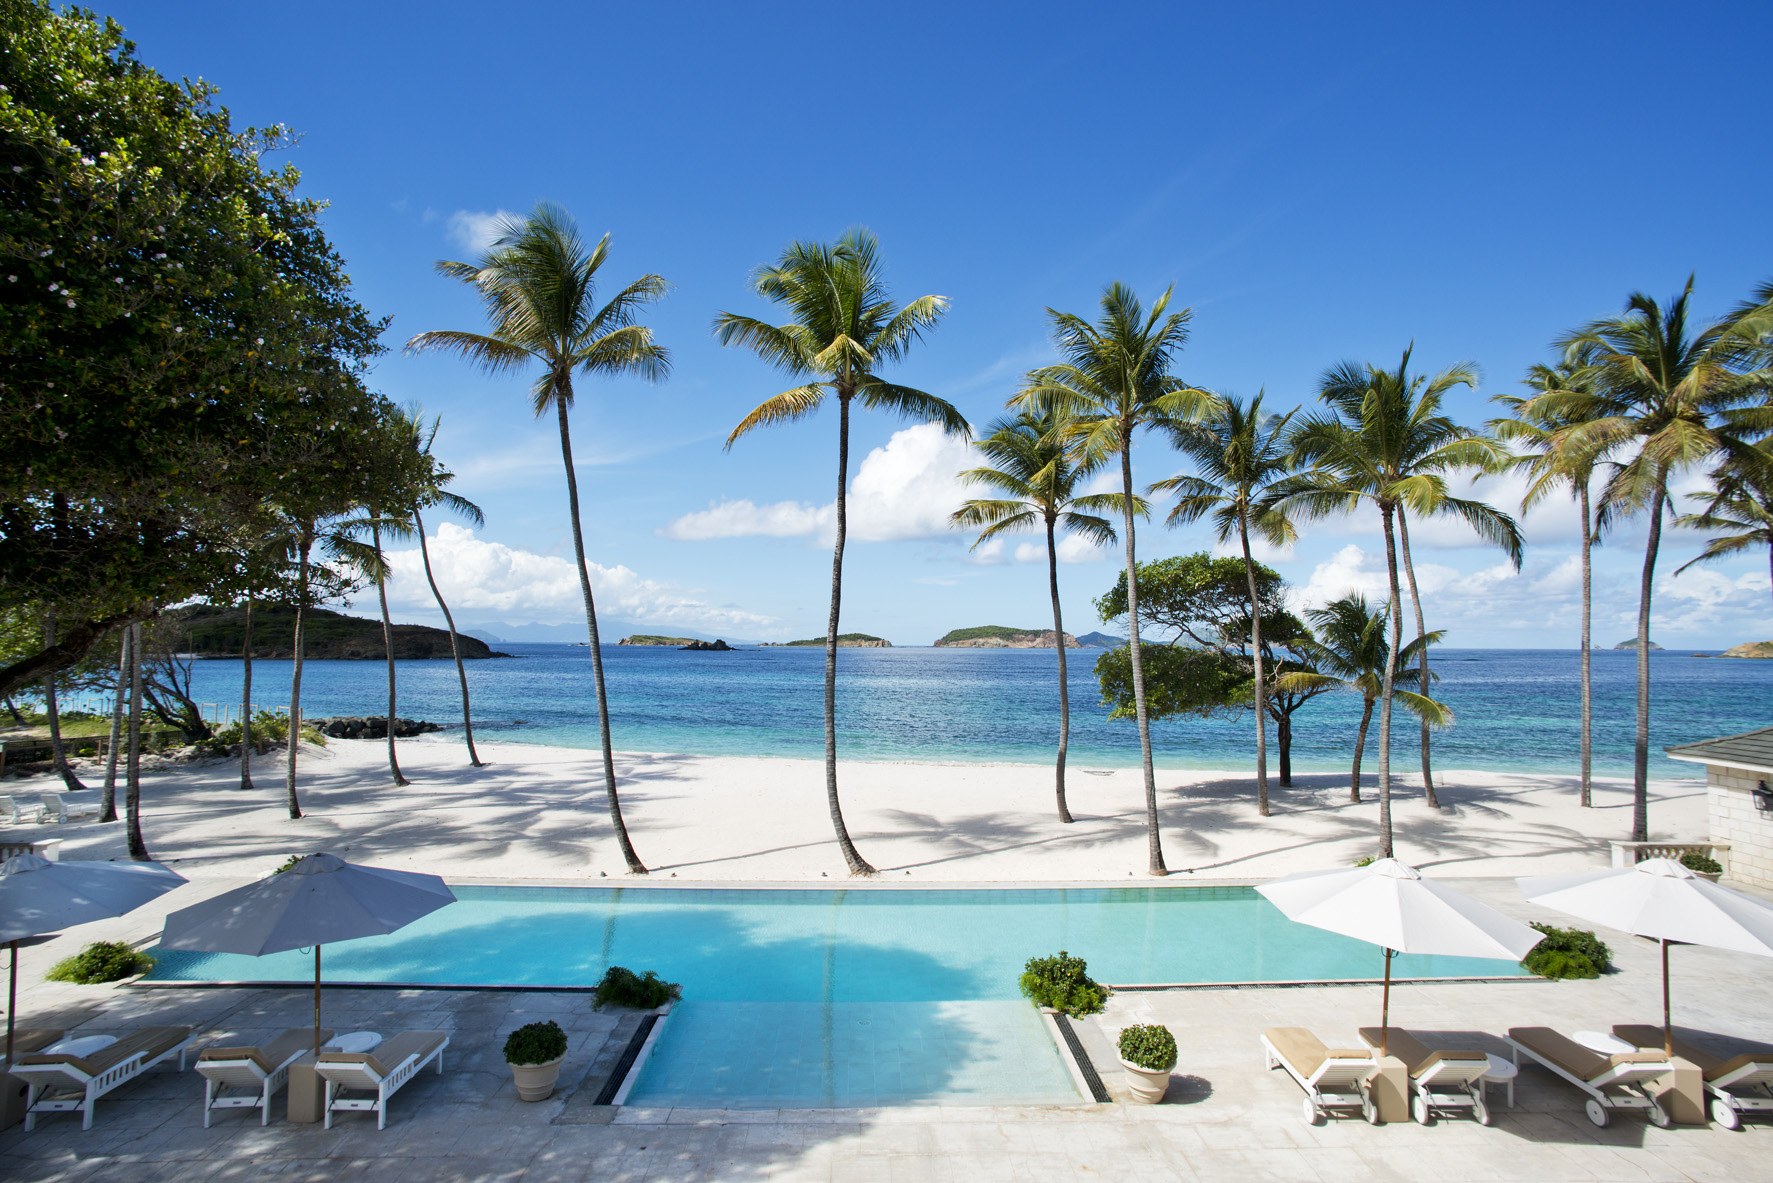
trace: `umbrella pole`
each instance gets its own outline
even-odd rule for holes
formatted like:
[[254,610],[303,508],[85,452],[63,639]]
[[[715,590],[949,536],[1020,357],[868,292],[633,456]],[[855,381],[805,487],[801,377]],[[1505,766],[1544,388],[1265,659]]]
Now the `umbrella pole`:
[[8,1069],[12,1067],[14,1048],[14,1034],[16,1007],[17,957],[18,940],[13,938],[10,943],[11,960],[7,1020],[6,1061]]
[[320,1035],[321,1005],[321,946],[318,941],[315,946],[314,1023],[313,1031],[314,1053],[317,1061],[321,1050]]
[[1663,937],[1660,942],[1662,968],[1665,1040],[1665,1054],[1672,1057],[1672,1029],[1668,959],[1669,940]]
[[1389,993],[1391,978],[1392,958],[1396,955],[1392,949],[1384,949],[1385,968],[1382,1001],[1381,1058],[1388,1054],[1389,1010]]

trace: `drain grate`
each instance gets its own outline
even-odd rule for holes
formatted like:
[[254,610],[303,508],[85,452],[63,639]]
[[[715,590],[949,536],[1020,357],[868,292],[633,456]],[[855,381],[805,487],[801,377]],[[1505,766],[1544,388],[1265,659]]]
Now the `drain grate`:
[[1053,1018],[1092,1095],[1093,1100],[1098,1103],[1108,1103],[1111,1099],[1067,1016],[1061,1013],[1054,1013]]
[[593,1103],[600,1106],[610,1105],[633,1067],[634,1063],[660,1016],[656,1014],[648,1014],[642,1018],[616,1065]]

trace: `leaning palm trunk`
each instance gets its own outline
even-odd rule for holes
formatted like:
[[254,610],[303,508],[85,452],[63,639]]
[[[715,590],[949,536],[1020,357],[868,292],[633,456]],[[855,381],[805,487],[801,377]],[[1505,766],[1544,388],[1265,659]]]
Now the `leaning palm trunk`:
[[241,757],[239,790],[250,791],[253,787],[250,773],[253,748],[251,729],[251,693],[253,669],[253,597],[249,594],[246,600],[246,611],[243,642],[243,679],[241,709]]
[[125,803],[125,817],[127,850],[132,860],[148,862],[151,858],[142,835],[140,809],[140,751],[143,697],[142,652],[141,623],[131,625],[130,662],[130,695]]
[[1360,789],[1361,768],[1365,745],[1373,713],[1374,699],[1364,697],[1362,714],[1354,747],[1350,797],[1350,802],[1358,804],[1362,801]]
[[476,753],[472,731],[469,690],[459,644],[459,637],[453,621],[453,617],[437,585],[429,559],[422,517],[416,504],[413,511],[426,578],[449,629],[453,657],[460,685],[466,743],[472,767],[483,766]]
[[304,607],[308,592],[308,579],[313,530],[311,526],[304,525],[300,541],[297,596],[292,642],[293,663],[290,706],[288,716],[287,747],[285,782],[287,813],[292,820],[303,817],[298,798],[296,779],[301,724],[300,697],[303,668],[303,623]]
[[[60,727],[58,698],[55,678],[52,673],[43,678],[47,720],[50,733],[53,767],[69,791],[83,791],[85,787],[68,762]],[[55,645],[54,617],[47,617],[45,623],[45,649]]]
[[1648,842],[1647,793],[1649,738],[1650,682],[1649,639],[1654,569],[1659,547],[1661,520],[1666,493],[1667,467],[1659,466],[1656,474],[1655,489],[1650,508],[1649,530],[1641,579],[1637,637],[1636,731],[1634,745],[1634,793],[1631,841]]
[[852,875],[872,875],[877,871],[856,849],[850,836],[842,813],[837,777],[837,751],[835,719],[837,639],[839,631],[843,560],[847,530],[847,463],[850,404],[854,392],[839,388],[840,415],[839,476],[836,499],[836,533],[834,547],[831,600],[827,628],[824,695],[825,763],[828,809],[841,852]]
[[1401,618],[1396,608],[1402,596],[1399,585],[1398,560],[1394,533],[1393,506],[1386,504],[1381,506],[1388,571],[1390,602],[1388,609],[1390,638],[1381,688],[1379,749],[1377,760],[1377,775],[1380,811],[1380,859],[1394,857],[1392,826],[1390,770],[1391,727],[1397,655],[1401,644]]
[[604,671],[593,595],[583,542],[578,493],[571,449],[567,409],[570,385],[563,384],[565,397],[556,397],[555,402],[567,484],[575,555],[587,620],[590,654],[593,663],[595,695],[598,714],[606,794],[612,826],[629,873],[646,875],[647,869],[634,850],[622,817],[614,768],[611,730]]
[[1592,747],[1591,623],[1592,593],[1591,551],[1592,543],[1590,495],[1586,477],[1579,483],[1579,500],[1582,525],[1581,566],[1582,584],[1580,678],[1581,682],[1580,789],[1580,806],[1587,808],[1592,806],[1591,764]]
[[1270,815],[1268,796],[1266,727],[1267,705],[1260,623],[1260,608],[1253,560],[1249,543],[1247,514],[1240,506],[1238,516],[1239,528],[1252,618],[1251,629],[1254,686],[1256,702],[1258,814],[1265,817]]
[[[1420,651],[1421,671],[1420,692],[1424,698],[1430,697],[1431,679],[1426,647],[1421,640],[1426,634],[1425,623],[1410,551],[1405,514],[1400,506],[1397,515],[1397,524],[1404,568],[1411,596],[1417,630],[1417,644]],[[1432,781],[1430,725],[1426,716],[1421,719],[1420,739],[1421,761],[1426,804],[1431,808],[1440,807]]]
[[1122,437],[1120,450],[1123,478],[1123,509],[1128,600],[1129,644],[1137,724],[1141,747],[1142,771],[1146,802],[1148,849],[1148,875],[1164,876],[1168,874],[1162,851],[1147,705],[1143,675],[1138,609],[1133,508],[1135,504],[1130,459],[1130,438]]
[[1069,811],[1066,799],[1065,772],[1069,732],[1068,675],[1057,572],[1055,528],[1055,515],[1049,513],[1046,517],[1047,547],[1049,559],[1049,583],[1053,610],[1055,643],[1058,665],[1060,712],[1060,731],[1056,763],[1056,796],[1058,816],[1061,822],[1068,824],[1074,820]]
[[[383,572],[378,565],[376,580],[380,607],[387,671],[388,699],[386,723],[386,734],[389,763],[394,784],[401,787],[410,784],[402,774],[397,761],[396,738],[396,673],[394,649],[392,643],[391,624]],[[379,564],[381,555],[379,526],[371,525],[372,542]]]
[[104,782],[101,795],[100,822],[107,823],[117,821],[115,790],[119,759],[119,745],[123,738],[123,725],[130,667],[131,629],[125,626],[121,640]]

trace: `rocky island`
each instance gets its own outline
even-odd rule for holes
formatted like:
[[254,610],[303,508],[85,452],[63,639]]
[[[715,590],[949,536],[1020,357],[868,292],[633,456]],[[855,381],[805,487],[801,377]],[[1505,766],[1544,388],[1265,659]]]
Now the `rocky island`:
[[620,639],[616,644],[620,646],[683,647],[697,643],[697,639],[688,637],[674,637],[659,635],[635,634]]
[[[934,647],[1017,648],[1055,648],[1053,630],[1017,629],[1004,626],[988,625],[953,630],[933,643]],[[1125,639],[1093,631],[1080,637],[1066,632],[1064,642],[1066,648],[1115,648],[1126,643]]]
[[1722,652],[1719,656],[1724,658],[1765,659],[1773,660],[1773,641],[1763,641],[1761,642],[1748,642],[1736,645]]
[[[1621,642],[1612,647],[1615,650],[1635,650],[1638,642],[1634,639],[1629,639]],[[1647,643],[1647,648],[1652,651],[1661,651],[1663,647],[1651,641]]]
[[[890,642],[879,637],[861,633],[845,633],[838,635],[836,642],[838,647],[892,647]],[[764,643],[764,647],[824,647],[827,640],[824,636],[781,643]]]
[[[356,617],[312,607],[303,612],[304,656],[307,660],[386,660],[381,620]],[[223,608],[202,605],[172,610],[166,615],[185,629],[184,650],[203,658],[239,658],[243,650],[246,612],[243,607]],[[293,657],[294,608],[263,604],[253,607],[253,655],[255,659],[287,660]],[[448,659],[453,655],[448,630],[413,624],[394,624],[391,628],[394,656],[397,660]],[[456,633],[463,659],[505,658],[512,655],[494,651],[481,639],[460,632]]]

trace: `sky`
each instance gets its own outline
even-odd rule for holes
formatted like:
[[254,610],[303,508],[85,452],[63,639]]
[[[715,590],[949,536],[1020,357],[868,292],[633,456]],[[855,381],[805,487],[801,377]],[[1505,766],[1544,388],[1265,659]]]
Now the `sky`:
[[[210,81],[238,124],[285,124],[302,137],[290,152],[366,307],[391,321],[372,385],[441,419],[435,450],[486,523],[429,522],[432,558],[459,625],[512,640],[584,637],[557,429],[529,411],[527,377],[488,377],[445,355],[404,356],[400,346],[418,331],[485,327],[472,291],[432,270],[436,260],[473,258],[497,219],[552,200],[572,212],[589,238],[612,235],[604,292],[655,272],[675,286],[645,318],[672,356],[667,382],[584,380],[572,413],[576,467],[603,628],[771,641],[824,635],[837,457],[835,409],[722,446],[749,409],[791,384],[752,355],[718,345],[710,325],[722,310],[772,318],[746,278],[795,239],[828,240],[857,225],[879,235],[894,296],[946,295],[951,310],[889,377],[949,399],[979,428],[990,424],[1027,370],[1052,360],[1047,309],[1093,316],[1103,286],[1117,280],[1192,309],[1192,337],[1174,367],[1187,381],[1282,408],[1313,403],[1321,372],[1342,359],[1391,365],[1410,344],[1423,371],[1473,360],[1485,379],[1448,402],[1460,422],[1480,426],[1561,331],[1618,311],[1634,289],[1667,299],[1694,274],[1698,310],[1720,314],[1773,274],[1773,157],[1755,150],[1773,8],[1762,4],[1223,5],[711,5],[306,3],[301,6],[117,0],[103,3],[158,71]],[[969,495],[954,475],[978,460],[934,428],[861,413],[853,423],[842,628],[919,646],[961,626],[1051,627],[1044,544],[1035,536],[977,549],[945,519]],[[1454,647],[1575,647],[1578,638],[1577,517],[1558,499],[1526,517],[1522,570],[1459,526],[1426,520],[1411,534],[1428,622]],[[1773,636],[1767,555],[1676,572],[1703,540],[1665,534],[1652,638],[1668,647],[1715,648]],[[1307,607],[1355,590],[1383,596],[1385,564],[1376,516],[1311,522],[1288,553],[1264,553]],[[1645,525],[1625,521],[1596,552],[1595,643],[1634,636]],[[1069,539],[1057,548],[1067,631],[1100,628],[1090,602],[1113,584],[1121,557]],[[441,624],[413,551],[400,552],[389,592],[399,619]],[[1155,521],[1136,535],[1141,559],[1215,548],[1204,525],[1169,531]],[[1183,471],[1161,440],[1142,438],[1133,456],[1141,485]],[[1518,512],[1521,483],[1493,479],[1479,493]]]

